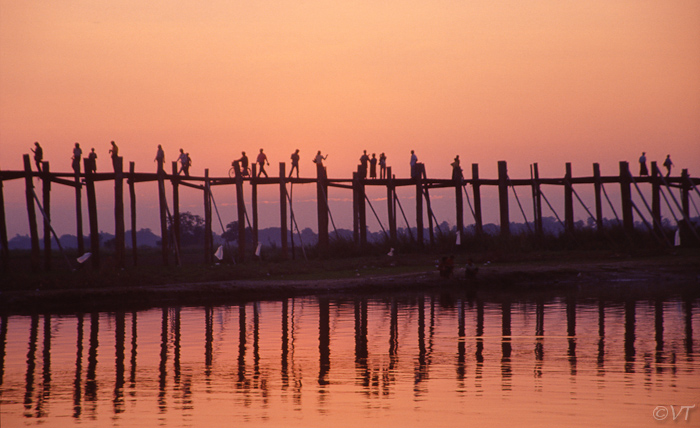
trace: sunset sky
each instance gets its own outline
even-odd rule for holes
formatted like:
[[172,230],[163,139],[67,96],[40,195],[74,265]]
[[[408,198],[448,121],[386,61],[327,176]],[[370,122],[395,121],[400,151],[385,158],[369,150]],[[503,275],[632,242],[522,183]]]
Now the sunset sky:
[[[108,157],[109,142],[115,139],[126,162],[135,161],[137,171],[151,171],[157,145],[162,143],[169,163],[182,146],[193,158],[192,174],[226,175],[230,162],[244,150],[251,155],[264,147],[276,176],[278,162],[288,162],[293,150],[301,149],[301,176],[314,176],[312,157],[318,149],[329,155],[327,165],[330,178],[350,177],[363,150],[386,153],[397,177],[408,176],[409,151],[413,148],[432,178],[448,178],[452,159],[458,153],[467,172],[471,163],[480,163],[482,178],[496,178],[497,160],[507,160],[511,178],[529,178],[529,164],[538,161],[543,177],[562,177],[565,162],[572,162],[574,175],[589,175],[593,161],[600,163],[604,175],[615,175],[620,160],[629,160],[634,170],[641,151],[660,163],[670,153],[677,168],[700,176],[700,3],[696,1],[399,1],[232,1],[152,0],[88,1],[0,0],[0,170],[21,170],[23,156],[39,140],[53,171],[69,171],[72,145],[79,141],[86,153],[93,146],[98,154],[98,171],[111,169]],[[5,199],[10,235],[27,233],[23,182],[5,182]],[[184,210],[201,211],[201,194],[194,192],[183,195]],[[103,230],[110,231],[111,187],[105,187]],[[66,198],[67,220],[58,233],[74,233],[73,202]],[[233,213],[231,192],[215,195],[226,213]],[[262,194],[262,203],[278,203],[275,189]],[[260,226],[277,226],[277,209]],[[156,221],[143,217],[142,227],[158,228]],[[155,186],[139,190],[152,199]],[[455,214],[448,210],[442,218],[453,223]],[[330,198],[350,198],[340,192]]]

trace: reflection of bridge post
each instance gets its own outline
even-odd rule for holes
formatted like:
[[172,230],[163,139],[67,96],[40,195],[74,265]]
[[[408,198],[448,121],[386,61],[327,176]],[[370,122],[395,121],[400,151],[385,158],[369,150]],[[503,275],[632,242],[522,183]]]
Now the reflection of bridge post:
[[664,331],[663,324],[663,300],[658,298],[655,301],[655,340],[656,344],[655,351],[656,349],[655,357],[656,369],[657,373],[663,373],[663,367],[662,365],[664,361],[663,354],[664,340],[663,335]]
[[0,317],[1,326],[0,324],[0,387],[3,383],[4,371],[5,351],[6,347],[7,327],[8,318],[5,314]]
[[137,356],[137,312],[133,311],[131,315],[132,334],[131,335],[131,351],[130,374],[130,388],[133,389],[135,388],[136,378]]
[[281,366],[282,387],[285,389],[289,386],[289,373],[288,369],[289,353],[289,325],[288,321],[289,313],[289,302],[286,298],[282,303],[282,343]]
[[484,322],[484,308],[483,301],[477,299],[476,304],[477,305],[476,312],[476,351],[475,356],[476,360],[475,375],[475,385],[478,393],[483,392],[481,381],[482,380],[483,362],[483,351],[484,343],[483,345]]
[[213,359],[213,307],[206,307],[205,310],[205,375],[208,384],[210,381],[211,371]]
[[43,365],[42,374],[43,378],[42,387],[42,391],[37,400],[36,413],[38,417],[45,417],[44,408],[44,403],[50,397],[51,379],[51,316],[47,314],[44,315],[43,350]]
[[82,412],[81,403],[81,399],[82,391],[81,393],[82,361],[83,342],[84,330],[84,318],[82,313],[77,315],[77,335],[76,346],[77,350],[76,357],[76,367],[74,383],[73,400],[73,418],[79,418]]
[[[425,375],[426,361],[425,329],[425,309],[424,298],[422,295],[418,301],[418,344],[419,350],[418,363],[418,367],[416,367],[415,380],[416,385],[422,381]],[[415,387],[414,391],[418,392]]]
[[239,305],[239,343],[238,366],[238,386],[240,387],[245,384],[246,378],[245,356],[246,350],[246,314],[245,305]]
[[542,378],[542,365],[544,353],[543,347],[544,335],[544,302],[541,298],[536,301],[536,322],[535,333],[536,337],[535,342],[535,361],[534,374],[536,378]]
[[693,359],[692,358],[693,348],[693,341],[692,318],[692,311],[693,301],[690,297],[686,297],[683,302],[685,313],[685,342],[686,354],[689,360]]
[[510,390],[511,386],[510,382],[512,377],[512,369],[510,364],[511,360],[512,347],[511,338],[511,305],[510,301],[504,301],[502,304],[502,358],[501,363],[502,385],[502,390]]
[[635,301],[630,299],[625,302],[625,336],[624,340],[625,366],[625,373],[634,373],[635,349]]
[[159,387],[158,402],[160,413],[164,413],[167,409],[167,404],[165,399],[166,395],[167,377],[168,342],[168,308],[162,308],[161,339],[161,346],[159,370]]
[[391,302],[390,319],[390,340],[389,355],[391,359],[392,368],[397,357],[399,344],[398,343],[398,304],[395,298],[392,298]]
[[117,312],[115,315],[115,382],[114,390],[113,407],[114,414],[122,413],[124,410],[123,406],[124,402],[123,397],[123,389],[125,381],[124,376],[125,366],[124,362],[125,356],[125,312]]
[[568,344],[568,354],[570,365],[570,373],[575,376],[576,372],[576,301],[574,297],[568,297],[566,300],[567,328]]
[[598,373],[599,376],[603,376],[605,372],[604,368],[605,354],[605,303],[602,299],[599,300],[598,315],[598,332],[599,336],[597,361]]
[[322,386],[328,384],[327,376],[330,368],[330,318],[329,314],[330,310],[329,299],[323,298],[318,301],[319,309],[319,369],[318,384]]
[[36,364],[35,360],[38,336],[38,326],[39,320],[38,315],[32,315],[31,322],[29,344],[29,349],[27,355],[27,370],[25,378],[25,389],[24,406],[26,411],[31,410],[31,406],[33,402],[34,380],[34,372]]
[[356,367],[360,372],[361,383],[365,388],[369,386],[369,372],[367,362],[368,357],[367,334],[368,330],[367,323],[367,303],[366,299],[355,300],[355,359]]
[[253,305],[253,362],[254,376],[257,381],[260,374],[259,365],[260,360],[259,345],[259,328],[260,324],[259,309],[259,302],[254,302]]
[[174,308],[174,338],[174,382],[177,390],[179,387],[181,379],[181,366],[180,362],[181,346],[181,312],[180,308]]
[[97,387],[96,374],[97,360],[99,341],[99,313],[93,312],[91,313],[90,328],[90,336],[88,356],[88,366],[86,376],[85,390],[84,397],[85,401],[90,403],[89,411],[92,415],[96,411],[97,399]]
[[465,305],[464,300],[460,300],[458,311],[458,338],[457,361],[457,379],[462,384],[465,378],[466,360],[466,349],[465,338],[466,334],[465,327]]

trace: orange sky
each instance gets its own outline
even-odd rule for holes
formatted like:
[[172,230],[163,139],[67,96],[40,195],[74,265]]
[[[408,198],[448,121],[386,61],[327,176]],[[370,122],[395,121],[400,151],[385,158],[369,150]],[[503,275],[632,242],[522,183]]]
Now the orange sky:
[[[590,174],[592,162],[600,162],[604,174],[616,174],[619,160],[635,162],[641,151],[659,162],[670,152],[676,165],[700,176],[700,1],[405,1],[401,2],[267,1],[250,2],[171,0],[101,2],[69,0],[23,2],[0,0],[0,169],[21,169],[21,154],[28,153],[34,141],[40,141],[53,171],[69,171],[72,143],[98,150],[98,168],[108,166],[109,141],[116,140],[126,161],[135,161],[137,171],[152,171],[156,145],[162,144],[171,162],[181,146],[194,158],[193,173],[200,175],[206,166],[212,175],[223,175],[242,149],[252,154],[264,147],[275,171],[296,147],[301,150],[302,175],[312,175],[311,157],[318,149],[330,154],[327,163],[330,177],[349,177],[363,149],[385,153],[397,176],[408,176],[409,150],[414,149],[431,177],[448,177],[450,160],[458,153],[464,165],[479,162],[483,177],[495,178],[497,160],[507,160],[511,178],[529,177],[529,163],[538,162],[543,176],[562,176],[565,162],[573,162],[574,175]],[[6,184],[6,205],[23,204],[22,191]]]

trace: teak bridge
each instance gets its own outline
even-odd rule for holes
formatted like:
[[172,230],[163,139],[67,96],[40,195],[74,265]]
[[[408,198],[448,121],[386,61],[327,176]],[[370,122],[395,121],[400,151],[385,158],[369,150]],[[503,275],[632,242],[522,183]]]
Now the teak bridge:
[[[94,172],[93,159],[83,158],[84,172],[52,173],[48,162],[42,162],[41,171],[32,171],[30,156],[23,155],[24,171],[0,171],[0,260],[4,271],[9,270],[9,252],[3,191],[4,181],[24,179],[26,186],[26,202],[31,242],[31,270],[49,270],[51,266],[51,239],[52,233],[60,249],[60,243],[51,225],[51,183],[74,187],[75,197],[78,254],[85,254],[83,230],[82,199],[84,186],[87,200],[91,263],[94,268],[100,268],[100,249],[95,182],[114,181],[115,257],[117,267],[126,268],[124,183],[126,179],[130,200],[131,240],[133,264],[138,265],[135,184],[145,182],[157,182],[159,197],[162,257],[165,265],[169,264],[171,244],[175,254],[175,262],[179,265],[180,231],[179,186],[202,190],[203,196],[205,230],[204,263],[212,264],[214,256],[212,225],[212,186],[235,185],[238,227],[238,261],[246,258],[246,222],[252,231],[254,248],[258,246],[258,185],[279,185],[281,244],[282,257],[287,258],[289,253],[287,218],[290,206],[290,227],[297,227],[287,183],[315,183],[317,190],[318,243],[320,251],[327,250],[329,245],[329,219],[335,230],[327,196],[329,187],[349,189],[353,195],[353,239],[360,248],[367,243],[366,213],[368,204],[377,218],[390,245],[397,242],[397,207],[401,213],[413,240],[419,247],[424,245],[424,211],[427,211],[429,241],[432,246],[434,238],[433,216],[428,190],[436,188],[454,188],[457,236],[460,240],[464,233],[464,197],[466,196],[474,221],[474,229],[477,237],[483,234],[481,190],[483,186],[497,186],[499,198],[500,230],[501,235],[510,235],[509,188],[513,190],[520,210],[529,228],[526,216],[515,190],[516,186],[529,187],[533,196],[533,234],[542,235],[542,199],[548,205],[567,233],[574,231],[574,197],[578,200],[591,218],[595,219],[597,230],[603,232],[603,196],[619,221],[618,215],[603,185],[612,183],[620,186],[621,210],[621,223],[627,234],[634,230],[634,210],[648,229],[663,244],[672,245],[662,230],[661,202],[662,198],[685,234],[700,241],[700,237],[690,221],[691,192],[698,193],[700,179],[690,177],[686,168],[679,176],[662,176],[655,162],[651,162],[651,175],[636,177],[630,174],[628,162],[619,162],[619,176],[601,176],[599,164],[593,164],[593,176],[572,178],[571,164],[567,162],[564,178],[539,178],[538,164],[532,164],[530,179],[511,179],[508,175],[506,161],[498,161],[498,179],[480,179],[478,164],[471,164],[471,178],[464,178],[460,170],[450,179],[428,179],[423,164],[418,163],[414,178],[395,178],[390,167],[386,168],[386,178],[365,179],[359,167],[351,179],[328,179],[325,167],[317,165],[316,178],[287,178],[284,163],[279,163],[279,177],[256,177],[256,165],[252,163],[252,173],[244,176],[237,161],[233,163],[233,174],[229,177],[210,177],[208,168],[202,177],[178,175],[177,162],[172,162],[172,173],[168,175],[160,164],[156,173],[135,173],[135,163],[130,161],[128,173],[123,170],[123,160],[120,156],[113,159],[114,172]],[[365,186],[384,186],[387,192],[388,232],[384,227],[365,192]],[[396,194],[396,187],[415,186],[415,211],[416,237],[412,235],[406,214]],[[564,186],[564,217],[562,221],[541,190],[542,185]],[[588,209],[573,187],[580,184],[592,184],[594,188],[595,214]],[[247,212],[244,197],[244,182],[250,183],[252,225]],[[646,219],[633,200],[633,186],[644,202],[650,221]],[[37,207],[43,221],[44,256],[42,261],[37,221]],[[647,204],[638,183],[651,183],[651,205]],[[172,214],[166,200],[166,181],[170,182],[172,189]],[[41,202],[35,191],[34,178],[40,178],[42,187]],[[672,188],[680,189],[680,202],[675,198]],[[466,188],[471,184],[471,197]],[[169,218],[173,228],[168,229]]]

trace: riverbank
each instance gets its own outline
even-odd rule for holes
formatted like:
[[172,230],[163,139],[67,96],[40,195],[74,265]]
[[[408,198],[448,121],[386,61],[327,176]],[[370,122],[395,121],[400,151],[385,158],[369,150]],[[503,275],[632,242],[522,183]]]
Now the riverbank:
[[178,281],[171,276],[149,270],[122,271],[109,273],[82,271],[45,277],[43,281],[23,287],[14,284],[0,291],[0,313],[58,312],[87,312],[97,310],[132,310],[158,306],[179,305],[214,305],[255,300],[277,299],[306,295],[335,295],[342,294],[361,295],[388,292],[445,289],[475,293],[509,293],[519,295],[556,290],[575,290],[628,292],[629,288],[664,292],[697,293],[700,288],[700,250],[687,248],[673,253],[629,255],[573,252],[525,254],[475,257],[479,270],[474,280],[465,280],[464,269],[465,255],[457,256],[454,276],[448,280],[439,276],[435,255],[409,255],[377,259],[363,258],[348,260],[258,264],[247,266],[184,267],[175,269]]

